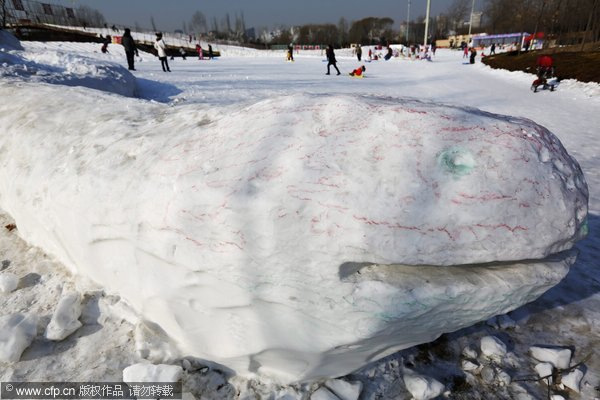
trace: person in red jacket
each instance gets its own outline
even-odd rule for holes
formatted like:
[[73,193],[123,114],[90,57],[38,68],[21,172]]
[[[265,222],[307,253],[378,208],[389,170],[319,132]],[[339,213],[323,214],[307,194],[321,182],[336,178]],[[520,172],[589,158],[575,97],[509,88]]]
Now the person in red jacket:
[[358,77],[362,77],[363,76],[363,72],[366,71],[366,67],[364,65],[356,69],[349,73],[350,76]]

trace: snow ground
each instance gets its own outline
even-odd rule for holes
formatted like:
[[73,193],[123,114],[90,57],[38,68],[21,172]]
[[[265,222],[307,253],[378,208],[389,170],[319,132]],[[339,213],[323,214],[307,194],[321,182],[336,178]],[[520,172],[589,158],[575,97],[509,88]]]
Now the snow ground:
[[[558,345],[573,348],[575,362],[591,355],[587,362],[581,397],[571,392],[571,398],[593,399],[600,396],[600,362],[598,358],[600,319],[600,221],[600,175],[597,134],[600,123],[600,89],[598,85],[562,82],[557,92],[530,93],[529,86],[533,79],[531,75],[492,70],[482,64],[464,65],[459,52],[440,51],[434,62],[396,60],[367,63],[366,79],[352,79],[346,76],[324,76],[325,65],[318,56],[296,56],[296,63],[287,63],[276,57],[223,57],[216,61],[178,60],[170,61],[172,74],[163,73],[157,61],[150,55],[142,55],[143,62],[137,62],[138,95],[144,99],[175,107],[179,104],[195,104],[199,107],[235,106],[290,93],[371,95],[387,97],[410,97],[422,100],[474,107],[491,112],[529,118],[553,131],[583,168],[590,190],[589,237],[577,245],[581,255],[564,281],[536,301],[510,313],[515,326],[482,323],[448,335],[430,345],[423,345],[397,353],[350,376],[348,380],[360,380],[365,384],[361,399],[409,398],[401,377],[402,364],[443,382],[455,398],[526,398],[528,392],[533,398],[544,398],[545,385],[527,382],[503,386],[497,381],[485,382],[484,378],[460,379],[460,362],[463,347],[479,347],[479,338],[490,335],[501,337],[514,357],[503,367],[513,378],[533,374],[534,362],[527,353],[531,345]],[[38,338],[25,353],[21,362],[0,371],[0,380],[101,380],[120,379],[121,369],[140,360],[135,348],[145,341],[136,329],[136,318],[125,312],[119,300],[97,291],[84,300],[83,327],[65,341],[54,344]],[[19,240],[15,232],[2,232],[1,251],[5,269],[20,277],[19,290],[0,298],[3,314],[30,309],[49,319],[60,297],[64,283],[76,284],[68,272]],[[316,388],[316,384],[286,388],[235,378],[227,385],[218,371],[189,368],[185,378],[192,392],[205,398],[235,398],[236,391],[262,393],[273,398],[302,398]],[[72,52],[123,64],[124,58],[118,46],[109,45],[110,55],[101,55],[98,45],[52,43],[23,43],[34,61],[44,49]],[[357,61],[348,57],[339,57],[339,68],[345,73],[359,65]],[[168,346],[149,345],[157,359],[168,358]],[[480,364],[489,362],[478,355]],[[91,354],[90,347],[98,350]]]

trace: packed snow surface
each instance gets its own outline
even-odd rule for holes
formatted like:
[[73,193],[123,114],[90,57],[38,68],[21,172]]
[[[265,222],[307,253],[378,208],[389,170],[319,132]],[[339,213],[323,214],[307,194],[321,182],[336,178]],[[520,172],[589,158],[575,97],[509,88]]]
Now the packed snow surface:
[[[0,105],[2,133],[0,206],[14,216],[22,236],[53,254],[73,271],[90,277],[112,292],[121,294],[144,318],[157,323],[177,340],[182,352],[220,362],[239,372],[282,374],[286,380],[340,375],[386,355],[532,301],[563,278],[574,258],[569,252],[548,256],[569,247],[586,233],[587,189],[578,165],[550,132],[526,119],[489,114],[476,109],[379,96],[343,95],[361,90],[327,82],[326,87],[336,92],[323,97],[309,80],[308,89],[281,96],[283,87],[269,88],[269,79],[222,93],[208,72],[205,87],[193,86],[183,95],[169,83],[138,79],[138,93],[162,101],[172,95],[172,106],[100,93],[81,88],[59,88],[18,75],[17,67],[0,85],[1,94],[21,101]],[[192,77],[174,72],[177,86],[184,87]],[[51,62],[53,49],[29,59]],[[146,78],[153,78],[152,63],[143,63]],[[223,71],[235,71],[235,66],[221,59]],[[236,82],[245,80],[235,72],[224,72]],[[485,265],[452,266],[478,262],[493,262]],[[10,56],[26,57],[13,50]],[[368,74],[379,67],[368,65]]]

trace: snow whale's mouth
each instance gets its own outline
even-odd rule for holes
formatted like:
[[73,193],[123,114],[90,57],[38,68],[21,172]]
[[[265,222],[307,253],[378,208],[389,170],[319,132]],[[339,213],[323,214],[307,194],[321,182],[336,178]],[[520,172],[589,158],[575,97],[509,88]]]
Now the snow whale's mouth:
[[388,275],[392,277],[400,271],[403,273],[408,273],[415,269],[422,270],[429,270],[433,274],[449,276],[455,275],[458,276],[472,273],[476,274],[485,270],[496,270],[518,266],[523,266],[539,264],[553,264],[557,262],[574,261],[577,255],[577,250],[571,249],[556,253],[541,259],[529,259],[517,261],[496,261],[492,262],[445,266],[435,265],[410,265],[393,263],[387,264],[382,264],[371,262],[345,262],[339,265],[338,274],[340,281],[345,282],[355,282],[378,276],[382,277]]

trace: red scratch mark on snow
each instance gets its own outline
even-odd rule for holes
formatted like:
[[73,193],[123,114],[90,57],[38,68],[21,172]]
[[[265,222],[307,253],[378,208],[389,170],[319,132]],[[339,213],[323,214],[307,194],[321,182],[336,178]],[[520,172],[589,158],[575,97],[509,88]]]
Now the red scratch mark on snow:
[[330,183],[326,182],[331,178],[326,177],[322,177],[318,179],[317,184],[329,187],[339,188],[340,186],[337,184]]
[[488,193],[480,195],[476,195],[468,194],[463,192],[459,192],[461,193],[458,193],[459,197],[470,200],[486,201],[499,200],[504,200],[508,199],[515,200],[514,196],[510,196],[497,193]]
[[512,227],[506,224],[498,224],[494,225],[482,224],[477,224],[473,226],[475,226],[480,228],[491,229],[505,229],[513,233],[518,230],[522,231],[526,231],[529,229],[520,225],[519,225]]
[[409,113],[428,114],[426,113],[428,112],[419,110],[406,108],[403,110]]
[[368,225],[384,226],[389,228],[415,231],[419,231],[421,229],[414,226],[406,226],[395,223],[391,223],[387,221],[378,221],[370,219],[360,216],[353,215],[353,218],[362,222]]
[[450,233],[446,227],[442,227],[444,228],[437,228],[437,231],[446,233],[449,238],[453,241],[455,241],[455,237]]
[[460,132],[469,131],[473,129],[472,127],[458,126],[453,126],[449,127],[445,127],[441,129],[441,131],[458,132]]
[[348,207],[340,206],[342,205],[330,204],[323,203],[320,201],[318,201],[318,204],[324,207],[338,209],[336,210],[346,211],[350,209]]

